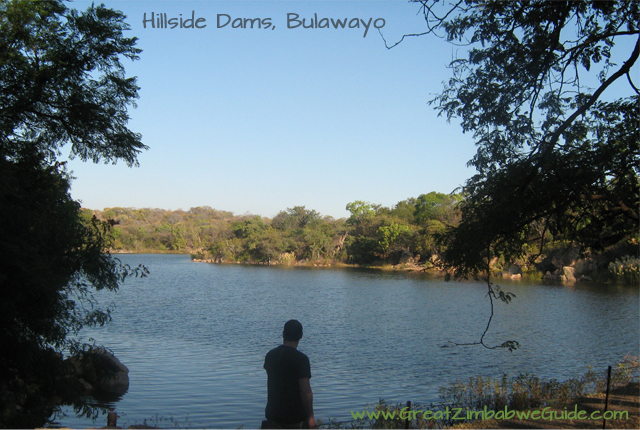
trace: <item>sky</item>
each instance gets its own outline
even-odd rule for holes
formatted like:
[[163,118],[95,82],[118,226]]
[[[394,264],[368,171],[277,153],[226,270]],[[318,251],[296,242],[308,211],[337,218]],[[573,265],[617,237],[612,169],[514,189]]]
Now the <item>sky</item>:
[[[142,142],[150,148],[139,156],[140,167],[130,168],[124,163],[103,165],[73,160],[68,164],[73,173],[72,196],[88,208],[122,207],[176,209],[206,206],[240,215],[247,213],[270,217],[293,206],[302,206],[336,218],[348,216],[345,205],[357,199],[390,207],[404,199],[433,191],[451,193],[474,173],[466,164],[475,153],[474,141],[454,123],[449,123],[427,103],[441,90],[450,73],[446,66],[461,50],[434,36],[409,37],[393,49],[387,49],[376,25],[390,44],[399,40],[404,34],[425,31],[418,5],[402,1],[234,1],[104,1],[106,6],[124,12],[131,29],[126,35],[138,37],[137,46],[143,50],[138,61],[122,60],[128,75],[137,77],[140,88],[136,109],[130,109],[129,129],[142,134]],[[202,28],[151,28],[150,13],[185,20],[194,16]],[[345,19],[361,28],[295,28],[294,14],[308,26],[313,18]],[[231,28],[237,18],[261,18],[263,28]],[[83,10],[91,3],[77,0],[68,6]]]

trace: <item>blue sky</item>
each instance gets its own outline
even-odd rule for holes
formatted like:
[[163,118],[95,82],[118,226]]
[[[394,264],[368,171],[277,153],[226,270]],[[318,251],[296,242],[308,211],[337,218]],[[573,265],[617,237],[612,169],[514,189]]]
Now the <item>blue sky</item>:
[[[130,110],[130,129],[143,135],[143,142],[151,148],[139,156],[140,168],[87,163],[74,160],[68,163],[73,172],[72,196],[89,208],[122,207],[182,209],[205,205],[239,214],[249,213],[270,217],[287,208],[300,205],[337,218],[349,215],[344,206],[357,199],[389,206],[407,198],[434,191],[451,193],[475,172],[465,166],[475,153],[472,136],[463,134],[458,124],[445,121],[428,103],[451,77],[447,64],[455,57],[466,57],[466,51],[432,35],[408,38],[390,51],[373,25],[376,21],[389,44],[399,40],[404,34],[424,32],[425,24],[418,5],[404,1],[106,1],[105,5],[124,12],[142,51],[139,62],[124,61],[128,76],[137,76],[141,89],[137,109]],[[296,14],[308,24],[313,19],[357,19],[360,28],[287,28],[288,14]],[[176,19],[203,18],[200,29],[143,27],[143,20],[153,13]],[[218,29],[218,15],[223,23],[240,18],[259,18],[272,24],[267,28],[232,28],[232,23]],[[629,95],[629,85],[621,79],[607,93]],[[615,46],[627,56],[631,41],[621,41]],[[83,0],[69,4],[83,10],[91,3]],[[370,25],[366,35],[362,21]]]
[[[124,12],[142,51],[139,62],[124,61],[128,75],[137,77],[141,89],[137,109],[130,110],[130,129],[140,133],[150,149],[139,156],[140,168],[73,161],[69,164],[73,173],[72,196],[93,210],[117,206],[174,209],[206,205],[238,214],[250,213],[270,217],[287,208],[299,205],[336,217],[347,216],[346,204],[357,199],[390,206],[401,200],[432,191],[450,193],[474,172],[465,165],[475,152],[473,141],[455,124],[449,124],[427,104],[449,76],[446,65],[459,49],[433,36],[411,37],[389,51],[372,23],[365,38],[365,27],[349,29],[315,29],[287,28],[287,13],[296,13],[308,23],[311,18],[357,19],[384,19],[383,33],[388,42],[397,41],[403,34],[425,30],[418,6],[404,1],[273,2],[171,1],[105,1],[105,5]],[[151,12],[167,14],[167,18],[204,18],[202,29],[161,29],[142,26],[145,12],[150,19]],[[271,18],[271,29],[217,27],[217,14],[225,14],[233,18]],[[75,1],[69,6],[84,10],[89,2]]]

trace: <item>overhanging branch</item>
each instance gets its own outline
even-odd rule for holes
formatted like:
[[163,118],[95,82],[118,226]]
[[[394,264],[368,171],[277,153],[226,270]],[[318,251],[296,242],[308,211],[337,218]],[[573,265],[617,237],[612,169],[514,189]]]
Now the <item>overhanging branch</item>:
[[[640,36],[632,53],[628,60],[624,63],[622,67],[601,85],[594,93],[585,104],[581,106],[568,118],[556,130],[550,137],[548,143],[542,145],[541,152],[539,156],[541,160],[545,160],[555,146],[560,137],[578,117],[584,114],[587,110],[591,108],[605,90],[614,82],[619,78],[629,73],[632,67],[640,55]],[[531,158],[535,157],[535,153],[533,153]]]

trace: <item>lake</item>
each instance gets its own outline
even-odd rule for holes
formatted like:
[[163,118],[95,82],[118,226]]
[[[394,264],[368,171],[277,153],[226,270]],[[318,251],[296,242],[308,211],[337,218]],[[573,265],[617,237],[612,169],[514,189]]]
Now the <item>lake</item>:
[[[266,373],[262,367],[265,353],[282,342],[282,325],[289,319],[298,319],[304,325],[304,335],[298,348],[310,357],[316,419],[351,420],[350,411],[358,411],[382,398],[393,403],[411,401],[426,404],[439,401],[439,387],[477,375],[495,378],[523,373],[562,380],[582,374],[590,366],[599,371],[619,362],[628,353],[638,355],[640,348],[640,305],[638,288],[612,285],[582,284],[571,286],[496,280],[501,287],[517,296],[509,305],[496,301],[495,315],[485,343],[494,344],[513,339],[522,345],[517,351],[491,350],[478,346],[440,348],[449,341],[460,343],[477,341],[484,330],[490,311],[485,284],[474,282],[447,282],[427,275],[348,268],[323,268],[198,264],[185,255],[119,255],[123,263],[147,265],[151,273],[146,279],[128,279],[118,293],[97,294],[101,303],[114,302],[113,321],[105,327],[82,330],[81,335],[109,347],[130,370],[130,389],[115,405],[122,428],[158,416],[174,419],[178,426],[198,428],[258,428],[266,405]],[[105,426],[105,416],[95,421],[71,416],[59,420],[60,425],[72,427]],[[174,423],[159,422],[158,426],[175,427]]]

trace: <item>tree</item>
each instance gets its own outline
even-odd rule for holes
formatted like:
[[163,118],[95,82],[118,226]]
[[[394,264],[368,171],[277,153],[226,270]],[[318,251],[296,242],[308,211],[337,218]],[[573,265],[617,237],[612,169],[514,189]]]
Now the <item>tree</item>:
[[373,217],[376,213],[376,212],[380,207],[380,205],[375,205],[365,202],[357,200],[358,201],[351,202],[346,205],[346,209],[351,213],[351,215],[348,220],[348,224],[356,225],[360,223],[369,218]]
[[133,105],[138,89],[134,78],[126,78],[120,57],[138,59],[134,38],[125,38],[122,32],[128,28],[121,13],[99,6],[93,6],[83,13],[68,9],[59,1],[18,1],[0,1],[0,184],[0,314],[0,427],[38,427],[44,425],[56,406],[55,398],[75,405],[78,411],[87,406],[79,384],[68,378],[69,364],[62,360],[60,353],[81,351],[90,347],[74,341],[73,336],[84,326],[105,324],[110,318],[110,308],[99,307],[90,291],[105,289],[114,291],[128,275],[145,273],[145,268],[131,269],[104,252],[110,245],[110,223],[88,218],[69,194],[69,177],[63,164],[56,161],[64,145],[70,145],[70,155],[86,160],[112,162],[123,160],[129,165],[137,164],[136,155],[145,148],[140,136],[127,128],[127,108]]
[[[468,58],[454,60],[450,65],[453,75],[440,95],[432,101],[438,111],[449,119],[459,118],[464,132],[473,132],[478,148],[477,155],[468,163],[478,170],[464,185],[465,200],[462,206],[462,223],[449,231],[445,262],[461,276],[472,276],[486,270],[487,252],[510,258],[522,256],[525,243],[537,240],[542,248],[545,235],[538,232],[537,225],[543,224],[542,232],[564,235],[586,249],[601,250],[637,233],[639,188],[638,88],[633,81],[635,67],[640,51],[639,2],[489,2],[469,1],[453,3],[442,16],[434,2],[422,1],[422,6],[429,32],[443,32],[448,41],[470,44]],[[610,91],[615,81],[626,81],[626,90]]]
[[415,219],[415,223],[419,225],[424,225],[430,221],[435,221],[452,226],[458,222],[458,211],[456,206],[461,201],[461,196],[457,194],[449,195],[436,192],[431,192],[427,194],[422,194],[416,199],[414,213]]
[[83,13],[68,9],[59,1],[34,2],[18,0],[0,2],[0,90],[3,96],[0,108],[0,150],[5,157],[13,157],[26,151],[36,150],[46,157],[47,162],[54,162],[65,144],[70,144],[70,155],[86,160],[112,162],[123,159],[129,166],[137,164],[137,154],[147,147],[141,143],[141,136],[127,129],[128,116],[127,108],[135,105],[134,101],[138,97],[136,79],[126,77],[120,58],[138,59],[139,49],[135,48],[136,39],[123,37],[123,31],[129,29],[121,13],[101,6],[91,7]]
[[[402,245],[400,250],[393,249],[397,246],[397,242],[407,242],[407,238],[411,233],[411,228],[405,224],[400,224],[392,220],[390,220],[379,227],[378,226],[377,235],[378,239],[377,243],[381,258],[388,258],[391,252],[395,250],[402,252]],[[404,245],[405,250],[408,250],[408,245]]]
[[394,205],[393,209],[390,210],[390,215],[403,221],[406,223],[414,223],[415,219],[416,198],[409,198],[399,202]]
[[320,213],[314,210],[308,210],[303,206],[294,206],[293,208],[289,208],[285,211],[281,211],[276,215],[272,221],[272,226],[277,229],[285,231],[295,229],[303,229],[309,226],[315,226],[321,219]]
[[350,262],[358,264],[372,264],[378,257],[378,230],[383,220],[377,215],[382,206],[358,200],[347,204],[346,209],[352,214],[346,221],[347,226],[351,227],[351,242],[348,246],[348,258]]
[[491,258],[497,254],[508,260],[523,256],[528,243],[537,242],[542,253],[547,233],[563,236],[587,250],[599,251],[637,234],[640,156],[638,129],[639,90],[634,80],[640,51],[639,2],[610,2],[515,2],[464,0],[449,2],[418,0],[427,26],[426,32],[406,36],[435,34],[451,42],[469,46],[467,58],[455,58],[449,65],[453,75],[431,104],[448,119],[459,119],[463,132],[472,132],[478,149],[470,163],[478,172],[464,184],[460,225],[449,228],[441,238],[446,247],[443,263],[459,277],[477,276],[486,272],[493,316],[493,297],[509,301],[510,296],[496,290],[489,280]]

